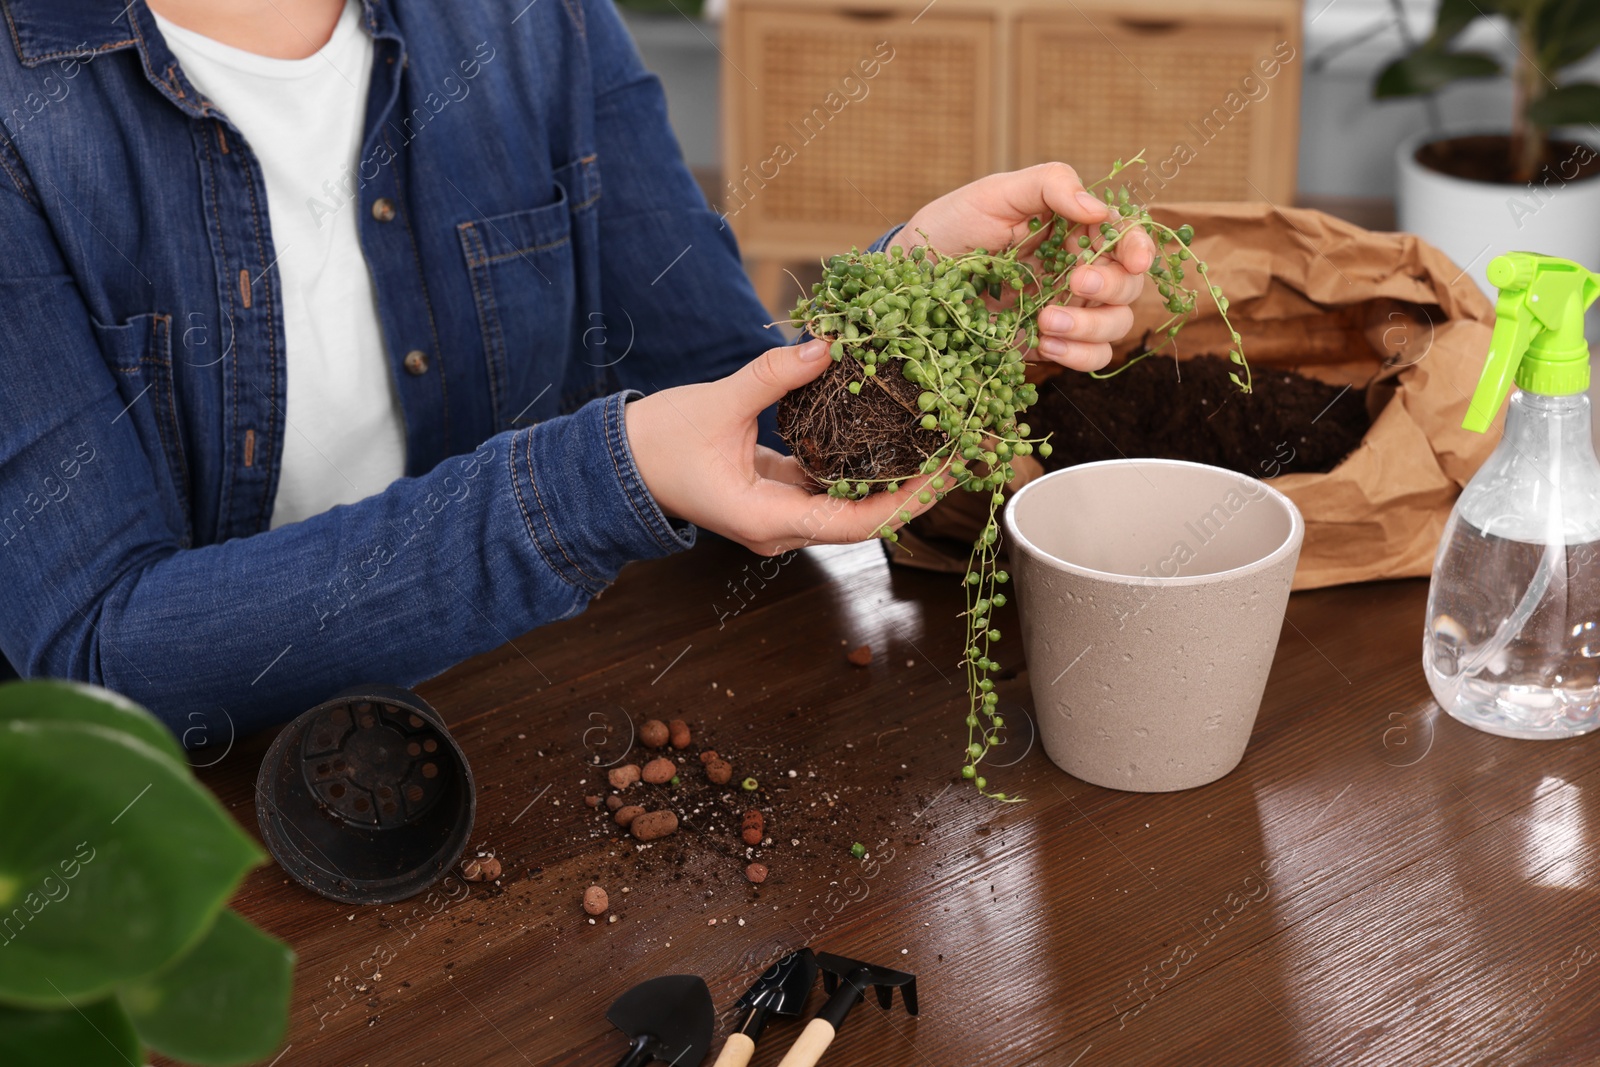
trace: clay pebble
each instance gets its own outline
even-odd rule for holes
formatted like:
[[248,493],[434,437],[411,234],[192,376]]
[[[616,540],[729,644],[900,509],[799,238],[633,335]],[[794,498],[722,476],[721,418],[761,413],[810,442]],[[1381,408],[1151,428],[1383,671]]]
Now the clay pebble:
[[591,885],[583,894],[583,908],[586,913],[592,916],[598,916],[606,912],[609,906],[608,894],[603,888],[597,885]]
[[669,737],[672,747],[678,750],[687,749],[691,744],[692,736],[686,721],[679,719],[673,719],[669,725]]
[[645,765],[642,774],[643,779],[646,783],[659,785],[669,782],[677,773],[677,768],[673,761],[664,757],[654,759]]
[[632,821],[630,830],[635,839],[641,842],[653,841],[670,835],[678,830],[678,817],[671,811],[664,810],[641,814]]
[[502,872],[502,867],[499,861],[493,857],[483,857],[469,860],[462,864],[462,876],[466,881],[473,882],[493,881],[499,878]]

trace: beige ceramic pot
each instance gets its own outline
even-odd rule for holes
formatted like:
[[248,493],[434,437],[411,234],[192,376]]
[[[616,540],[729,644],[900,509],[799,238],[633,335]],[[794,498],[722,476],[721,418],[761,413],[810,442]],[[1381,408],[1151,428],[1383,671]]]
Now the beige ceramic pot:
[[1134,459],[1083,464],[1035,479],[1015,495],[1004,512],[1040,739],[1051,760],[1078,779],[1110,788],[1154,793],[1195,787],[1223,777],[1242,760],[1270,670],[1304,533],[1304,522],[1291,500],[1257,479],[1206,465],[1172,460]]

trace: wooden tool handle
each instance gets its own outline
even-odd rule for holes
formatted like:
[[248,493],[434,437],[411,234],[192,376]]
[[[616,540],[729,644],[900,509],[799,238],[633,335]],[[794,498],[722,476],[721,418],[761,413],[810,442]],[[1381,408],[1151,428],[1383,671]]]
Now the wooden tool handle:
[[818,1062],[836,1034],[835,1028],[824,1019],[814,1017],[780,1062],[779,1067],[814,1067]]
[[755,1050],[755,1043],[748,1035],[741,1033],[734,1033],[728,1039],[721,1051],[713,1067],[746,1067],[752,1058]]

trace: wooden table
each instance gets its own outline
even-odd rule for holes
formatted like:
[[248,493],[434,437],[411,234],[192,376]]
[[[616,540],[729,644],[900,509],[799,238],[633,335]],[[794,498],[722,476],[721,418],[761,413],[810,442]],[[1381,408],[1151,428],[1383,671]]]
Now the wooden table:
[[[1080,1067],[1138,1064],[1592,1064],[1600,1062],[1600,911],[1596,902],[1600,737],[1545,744],[1499,739],[1459,725],[1434,705],[1418,665],[1426,585],[1413,580],[1294,595],[1255,733],[1242,765],[1219,783],[1187,792],[1147,796],[1099,789],[1060,773],[1019,728],[1017,763],[990,776],[1030,802],[1002,807],[953,782],[965,736],[953,579],[886,568],[877,546],[808,550],[779,565],[715,541],[684,557],[634,567],[583,616],[512,641],[422,687],[468,752],[480,789],[472,851],[492,849],[505,865],[499,886],[452,884],[430,898],[360,909],[313,897],[270,866],[249,877],[236,906],[300,952],[285,1066],[614,1064],[626,1045],[603,1017],[613,998],[644,978],[680,971],[704,975],[723,1014],[770,958],[802,943],[916,972],[922,1015],[864,1004],[849,1019],[823,1064]],[[697,815],[677,836],[640,851],[586,804],[634,721],[685,717],[698,732],[684,774],[696,777],[703,743],[758,777],[774,845],[760,850],[772,877],[758,889],[744,881],[744,846]],[[267,737],[241,742],[203,778],[253,831],[252,784]],[[616,921],[588,922],[579,896],[594,881],[608,888]],[[775,1065],[800,1026],[773,1022],[754,1062]],[[1025,670],[1000,686],[1006,706],[1031,706]],[[874,650],[870,667],[850,666],[844,652],[865,642]]]

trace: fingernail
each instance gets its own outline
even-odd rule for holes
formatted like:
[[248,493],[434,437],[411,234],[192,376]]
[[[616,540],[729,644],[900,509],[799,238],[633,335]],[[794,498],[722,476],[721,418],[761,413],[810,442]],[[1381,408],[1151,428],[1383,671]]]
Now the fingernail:
[[1073,277],[1071,288],[1073,292],[1091,295],[1100,291],[1104,285],[1104,280],[1098,272],[1091,270],[1084,270]]
[[1078,201],[1086,210],[1101,213],[1105,210],[1105,206],[1103,202],[1092,194],[1086,191],[1082,191],[1076,195]]
[[1046,309],[1049,315],[1048,323],[1043,324],[1050,333],[1067,333],[1075,326],[1075,319],[1072,314],[1064,309],[1058,307]]
[[804,362],[814,361],[822,357],[828,350],[827,342],[820,340],[813,340],[799,346],[796,353],[799,359]]
[[1059,358],[1065,355],[1067,350],[1064,342],[1051,338],[1041,339],[1039,349],[1042,354],[1053,359]]

